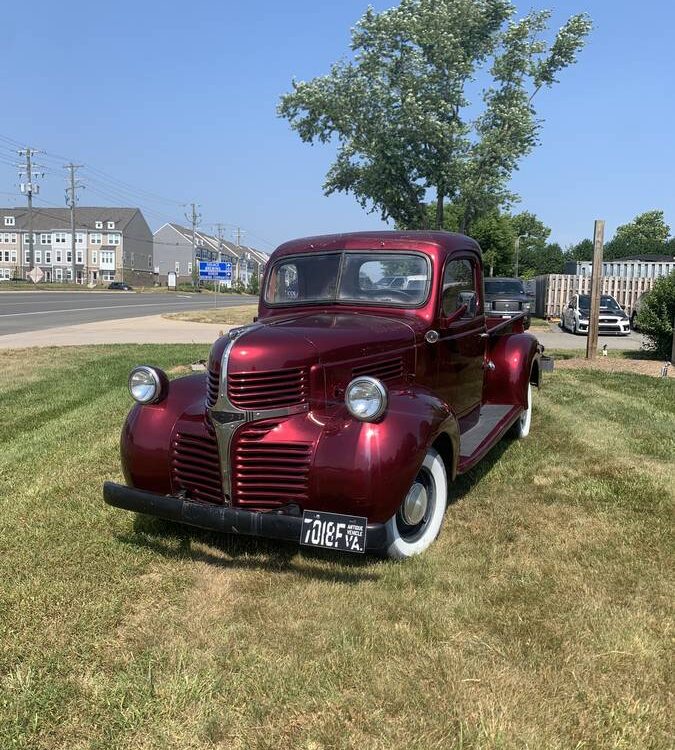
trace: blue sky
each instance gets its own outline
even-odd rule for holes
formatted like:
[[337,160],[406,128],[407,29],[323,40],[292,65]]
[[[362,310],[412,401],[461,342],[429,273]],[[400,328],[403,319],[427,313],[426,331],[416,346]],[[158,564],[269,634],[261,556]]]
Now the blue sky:
[[[151,227],[182,218],[182,203],[199,202],[205,231],[215,222],[244,227],[248,243],[269,250],[287,238],[306,234],[382,227],[378,215],[365,213],[351,196],[323,196],[321,186],[334,152],[331,146],[305,146],[275,112],[279,95],[290,88],[291,78],[307,79],[326,72],[333,61],[348,53],[349,30],[367,6],[362,0],[237,3],[194,0],[190,3],[119,0],[115,3],[36,1],[27,6],[13,2],[3,10],[3,43],[0,49],[5,104],[0,125],[0,204],[20,204],[12,140],[47,151],[39,159],[47,168],[38,205],[63,205],[63,155],[98,171],[83,172],[82,205],[131,204],[144,208]],[[637,4],[604,0],[516,3],[522,13],[533,7],[553,7],[552,28],[557,28],[573,12],[588,11],[597,26],[576,67],[562,72],[560,85],[539,95],[536,108],[544,121],[541,146],[524,161],[511,186],[523,199],[517,210],[532,210],[552,228],[552,238],[564,245],[591,235],[595,217],[607,220],[607,236],[639,212],[662,207],[675,230],[675,148],[672,134],[675,117],[673,33],[675,4],[661,0]],[[392,0],[372,3],[377,10],[392,6]]]

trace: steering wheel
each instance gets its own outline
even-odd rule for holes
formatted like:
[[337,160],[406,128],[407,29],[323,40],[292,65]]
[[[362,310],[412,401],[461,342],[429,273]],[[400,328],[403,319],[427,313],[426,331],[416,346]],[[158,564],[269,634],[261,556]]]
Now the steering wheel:
[[368,297],[384,298],[388,297],[398,301],[398,300],[408,302],[410,301],[410,296],[406,293],[402,291],[390,289],[372,289],[368,291]]

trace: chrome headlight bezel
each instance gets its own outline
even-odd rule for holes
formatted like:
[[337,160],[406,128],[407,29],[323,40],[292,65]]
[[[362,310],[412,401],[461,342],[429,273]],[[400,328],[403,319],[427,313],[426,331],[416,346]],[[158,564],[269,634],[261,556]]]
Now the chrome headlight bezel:
[[[162,371],[147,365],[141,365],[133,368],[129,375],[128,382],[128,386],[131,397],[138,403],[142,405],[154,404],[160,401],[164,396],[166,377]],[[146,382],[133,384],[134,376],[144,376]],[[152,387],[144,396],[136,389],[145,387]]]
[[[345,404],[351,416],[360,421],[367,422],[373,422],[378,420],[386,411],[388,404],[388,392],[385,385],[378,379],[371,376],[360,376],[353,379],[348,385],[345,392]],[[363,396],[359,399],[353,398],[355,389],[364,387],[377,398],[377,404],[375,409],[367,412],[357,410],[353,405],[353,401],[361,400],[365,400]]]

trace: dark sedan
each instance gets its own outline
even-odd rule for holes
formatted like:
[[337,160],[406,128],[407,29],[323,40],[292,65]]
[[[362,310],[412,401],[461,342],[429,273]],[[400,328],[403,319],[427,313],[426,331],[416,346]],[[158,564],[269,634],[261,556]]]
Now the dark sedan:
[[132,291],[134,287],[124,282],[120,282],[114,281],[109,284],[107,288],[109,290]]
[[515,278],[490,278],[484,279],[485,291],[485,316],[507,319],[523,312],[527,313],[523,323],[526,330],[530,325],[532,301],[526,292],[522,280]]

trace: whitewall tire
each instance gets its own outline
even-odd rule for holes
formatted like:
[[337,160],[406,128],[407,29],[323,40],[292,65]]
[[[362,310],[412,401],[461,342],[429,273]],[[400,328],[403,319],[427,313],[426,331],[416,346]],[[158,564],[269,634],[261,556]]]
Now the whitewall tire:
[[439,454],[433,448],[429,448],[422,465],[406,497],[398,510],[386,524],[387,538],[387,556],[391,559],[404,559],[419,554],[428,548],[439,534],[447,504],[448,486],[444,463]]
[[512,436],[517,439],[524,439],[529,435],[531,423],[532,409],[532,384],[528,382],[527,397],[527,407],[521,414],[519,418],[513,426],[512,431]]

